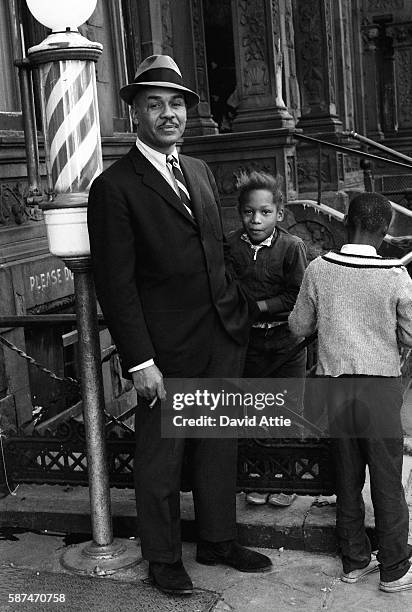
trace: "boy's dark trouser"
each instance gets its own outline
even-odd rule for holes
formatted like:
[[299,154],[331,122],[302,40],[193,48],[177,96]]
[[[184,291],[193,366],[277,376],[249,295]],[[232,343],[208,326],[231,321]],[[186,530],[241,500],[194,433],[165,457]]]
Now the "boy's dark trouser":
[[[292,358],[286,359],[288,355],[296,344],[296,339],[292,339],[289,332],[285,336],[285,330],[281,330],[279,335],[277,328],[266,330],[262,328],[252,328],[246,355],[243,377],[248,378],[286,378],[296,379],[288,388],[288,406],[300,416],[303,411],[303,397],[305,384],[307,352],[305,348]],[[299,435],[303,435],[303,428],[297,419],[299,427],[295,432],[299,430]],[[283,365],[276,365],[287,359]],[[274,366],[272,372],[270,366]],[[267,371],[271,371],[270,376]]]
[[[194,507],[199,538],[214,542],[236,539],[236,486],[237,464],[237,439],[173,439],[161,438],[161,423],[159,402],[151,409],[146,402],[139,402],[135,418],[136,438],[136,448],[134,468],[138,529],[144,558],[149,561],[172,563],[181,558],[180,509],[180,489],[183,459],[186,447],[189,441],[192,473]],[[211,359],[205,371],[198,375],[203,378],[239,377],[243,369],[245,348],[238,345],[229,337],[220,324],[216,322]]]
[[262,328],[252,328],[246,355],[244,377],[249,378],[259,378],[272,366],[276,366],[269,377],[275,378],[297,378],[304,379],[306,371],[306,349],[304,349],[295,356],[279,367],[275,365],[281,362],[288,354],[296,344],[296,340],[290,339],[290,334],[286,337],[277,340],[276,336],[277,332],[277,328],[266,330]]
[[362,493],[365,480],[365,468],[369,467],[372,502],[374,510],[381,580],[386,581],[397,580],[405,574],[409,567],[407,540],[409,517],[402,482],[403,441],[400,414],[402,395],[399,378],[361,377],[340,377],[329,380],[328,406],[331,431],[335,461],[337,482],[337,533],[345,573],[365,567],[370,561],[371,546],[364,525],[365,511]]

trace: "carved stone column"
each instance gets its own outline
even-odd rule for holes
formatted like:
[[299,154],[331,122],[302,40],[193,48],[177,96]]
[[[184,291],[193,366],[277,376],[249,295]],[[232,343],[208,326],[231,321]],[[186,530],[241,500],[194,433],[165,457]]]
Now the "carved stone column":
[[306,131],[321,132],[338,132],[342,130],[342,125],[337,116],[336,101],[337,94],[336,71],[335,36],[333,18],[333,0],[295,0],[295,31],[296,55],[301,96],[301,119],[298,125]]
[[351,130],[355,128],[354,119],[353,71],[352,36],[352,22],[350,9],[351,7],[351,0],[335,0],[333,3],[334,15],[337,81],[337,107],[338,115],[341,120],[345,130]]
[[395,100],[397,115],[396,127],[398,132],[398,136],[403,137],[412,135],[412,22],[406,22],[387,27],[386,34],[393,39],[395,84]]
[[280,0],[281,6],[283,6],[283,10],[281,14],[284,17],[281,20],[282,39],[284,75],[285,86],[284,101],[295,122],[300,118],[301,113],[300,96],[296,62],[295,45],[295,37],[293,19],[293,7],[292,0]]
[[377,50],[377,43],[379,36],[379,28],[375,26],[370,26],[363,29],[363,58],[364,70],[365,92],[365,112],[367,136],[375,140],[381,140],[383,135],[380,118],[380,107],[378,77]]
[[[192,136],[218,133],[217,125],[212,119],[209,102],[209,90],[207,72],[206,48],[204,30],[202,0],[174,0],[173,3],[165,2],[171,15],[171,21],[173,33],[173,56],[181,69],[186,85],[196,91],[200,97],[200,104],[189,112],[185,136]],[[169,7],[173,6],[173,12]]]
[[155,54],[171,54],[171,33],[168,29],[167,17],[166,15],[168,2],[160,0],[142,0],[138,3],[139,21],[141,40],[142,58]]
[[283,65],[283,47],[285,28],[282,24],[285,4],[283,0],[232,0],[232,10],[234,25],[234,40],[238,83],[237,90],[239,101],[236,118],[233,123],[233,131],[245,131],[277,128],[294,127],[294,121],[285,104],[282,89]]
[[197,92],[200,97],[200,104],[195,108],[189,111],[185,135],[191,136],[217,133],[217,126],[211,116],[209,100],[203,19],[202,0],[173,0],[139,0],[139,18],[142,54],[142,58],[155,54],[166,54],[173,57],[181,70],[185,84]]

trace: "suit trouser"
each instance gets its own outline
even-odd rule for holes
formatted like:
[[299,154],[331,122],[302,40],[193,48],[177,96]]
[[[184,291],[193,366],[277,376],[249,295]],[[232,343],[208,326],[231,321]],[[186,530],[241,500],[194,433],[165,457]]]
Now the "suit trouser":
[[397,580],[405,574],[409,567],[407,539],[409,518],[402,482],[403,441],[400,414],[402,399],[400,381],[396,378],[362,377],[340,377],[330,380],[328,396],[329,421],[333,438],[333,450],[336,467],[337,487],[337,532],[342,558],[344,573],[365,567],[370,561],[371,545],[364,526],[365,509],[362,493],[365,480],[366,464],[369,468],[371,493],[375,517],[375,531],[377,536],[381,578],[385,581]]
[[[161,412],[159,402],[151,410],[145,402],[139,402],[136,417],[136,449],[134,469],[138,526],[143,557],[150,561],[172,563],[181,558],[180,511],[180,485],[185,448],[190,447],[191,475],[195,514],[199,539],[217,542],[236,539],[236,486],[237,464],[237,439],[171,439],[161,438]],[[216,321],[210,361],[205,371],[200,374],[201,378],[239,377],[242,373],[245,348],[235,343],[222,328],[220,322]]]

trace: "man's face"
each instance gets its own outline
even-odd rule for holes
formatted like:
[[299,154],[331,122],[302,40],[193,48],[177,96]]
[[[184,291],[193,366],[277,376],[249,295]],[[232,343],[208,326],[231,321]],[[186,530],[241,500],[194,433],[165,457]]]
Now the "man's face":
[[272,234],[277,223],[283,219],[283,207],[273,201],[273,194],[269,191],[265,189],[252,190],[248,195],[247,200],[241,207],[240,214],[244,228],[249,237],[250,241],[255,244],[258,244],[267,238]]
[[145,87],[137,95],[134,101],[132,111],[132,118],[137,127],[137,134],[140,140],[157,151],[166,154],[170,153],[183,134],[186,123],[186,105],[184,97],[178,90],[160,87]]

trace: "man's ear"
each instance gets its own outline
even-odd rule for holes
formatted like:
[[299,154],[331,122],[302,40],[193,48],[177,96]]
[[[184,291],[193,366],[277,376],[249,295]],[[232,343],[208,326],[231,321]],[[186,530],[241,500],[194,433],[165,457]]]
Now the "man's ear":
[[134,105],[131,108],[130,112],[132,121],[134,125],[138,126],[138,115],[137,110]]
[[278,208],[277,213],[277,221],[282,222],[284,218],[284,208],[283,206],[280,208]]

